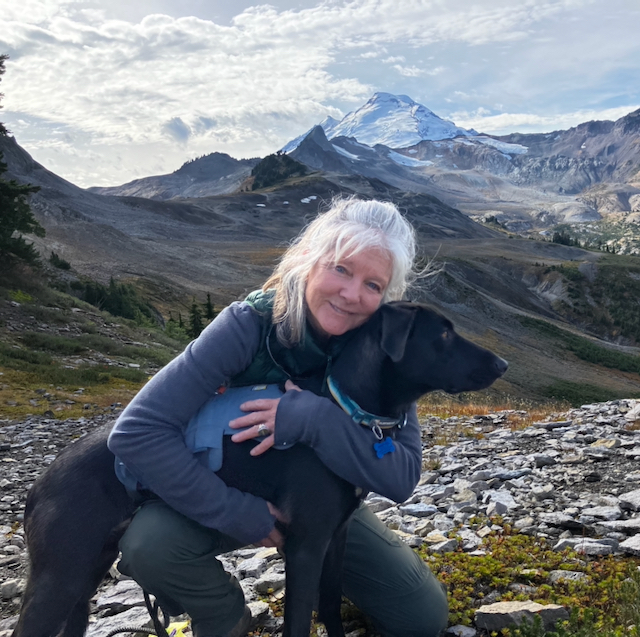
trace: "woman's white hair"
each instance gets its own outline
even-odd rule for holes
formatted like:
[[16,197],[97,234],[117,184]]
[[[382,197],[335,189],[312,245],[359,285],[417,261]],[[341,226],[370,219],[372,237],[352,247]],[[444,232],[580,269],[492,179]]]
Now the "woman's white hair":
[[388,252],[392,261],[392,269],[390,281],[383,295],[383,302],[401,299],[414,274],[412,269],[416,251],[416,242],[414,229],[402,215],[394,204],[374,200],[364,201],[351,197],[335,199],[329,210],[319,215],[306,227],[285,252],[273,273],[263,286],[263,290],[275,289],[273,317],[278,339],[284,346],[291,347],[301,342],[304,337],[306,322],[305,288],[309,274],[316,264],[328,257],[335,263],[341,259],[351,257],[366,249],[377,248]]

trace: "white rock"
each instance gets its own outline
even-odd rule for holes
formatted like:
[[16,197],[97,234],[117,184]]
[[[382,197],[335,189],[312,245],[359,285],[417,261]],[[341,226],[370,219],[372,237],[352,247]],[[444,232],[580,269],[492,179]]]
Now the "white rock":
[[520,625],[525,617],[532,622],[535,615],[539,615],[546,630],[552,629],[559,620],[568,619],[569,614],[563,606],[551,604],[545,606],[528,600],[527,602],[501,602],[480,607],[475,615],[475,623],[477,627],[489,631],[498,631],[514,624]]
[[9,600],[22,594],[24,590],[25,586],[25,580],[21,579],[11,579],[6,581],[0,585],[0,598],[4,600]]
[[472,628],[460,625],[456,625],[447,629],[445,633],[445,637],[474,637],[477,635],[477,631]]
[[619,545],[621,550],[628,554],[636,556],[640,556],[640,535],[636,535],[629,538],[623,542]]
[[630,509],[634,511],[640,510],[640,489],[637,489],[630,492],[627,492],[620,495],[618,497],[620,504],[623,508]]
[[549,573],[549,581],[552,585],[561,580],[568,581],[588,581],[589,577],[585,573],[573,571],[559,570],[554,570]]

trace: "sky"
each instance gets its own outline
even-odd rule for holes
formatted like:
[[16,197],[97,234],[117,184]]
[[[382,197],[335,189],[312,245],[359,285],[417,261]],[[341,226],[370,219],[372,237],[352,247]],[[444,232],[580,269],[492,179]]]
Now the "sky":
[[269,4],[235,0],[0,0],[0,52],[10,55],[0,87],[4,95],[0,117],[22,147],[48,169],[82,187],[117,185],[145,176],[170,173],[188,160],[217,151],[239,158],[266,156],[330,115],[338,119],[362,105],[377,91],[407,95],[445,119],[487,134],[562,130],[593,119],[617,119],[640,107],[640,0],[274,0]]

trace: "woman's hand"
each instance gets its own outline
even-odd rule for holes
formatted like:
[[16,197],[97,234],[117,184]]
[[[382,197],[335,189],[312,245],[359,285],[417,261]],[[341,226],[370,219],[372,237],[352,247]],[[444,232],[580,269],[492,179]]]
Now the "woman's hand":
[[[267,537],[256,543],[257,546],[282,548],[284,544],[284,537],[281,531],[276,527],[274,527]],[[289,519],[278,509],[270,502],[266,502],[270,513],[281,523],[285,525],[289,524]]]
[[[275,399],[257,399],[241,404],[240,409],[249,413],[230,422],[229,426],[235,429],[248,428],[243,431],[237,433],[232,436],[233,442],[241,442],[261,436],[267,436],[251,450],[250,455],[255,456],[262,454],[274,445],[275,439],[275,426],[277,409],[281,398]],[[301,391],[302,390],[289,379],[285,384],[285,390]]]

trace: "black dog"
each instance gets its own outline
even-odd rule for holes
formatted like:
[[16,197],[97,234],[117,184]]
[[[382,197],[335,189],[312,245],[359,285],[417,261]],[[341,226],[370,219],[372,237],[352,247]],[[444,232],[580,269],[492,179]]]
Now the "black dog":
[[[114,459],[106,444],[108,430],[97,431],[66,448],[30,490],[25,511],[25,531],[32,567],[23,599],[22,613],[12,637],[82,637],[87,626],[89,600],[118,555],[118,542],[133,512],[133,505],[113,470]],[[284,636],[289,637],[308,634],[315,595],[320,590],[319,616],[331,637],[344,636],[340,618],[340,575],[347,521],[359,502],[354,487],[329,471],[309,448],[299,444],[286,451],[272,451],[255,458],[248,455],[254,443],[235,444],[226,440],[224,448],[224,463],[218,474],[229,485],[269,500],[289,516],[285,544],[287,588]],[[507,362],[457,335],[449,321],[428,307],[399,301],[381,307],[353,337],[333,365],[332,375],[340,384],[342,391],[368,412],[390,418],[402,417],[412,402],[431,390],[441,389],[450,393],[486,388],[507,370]]]

